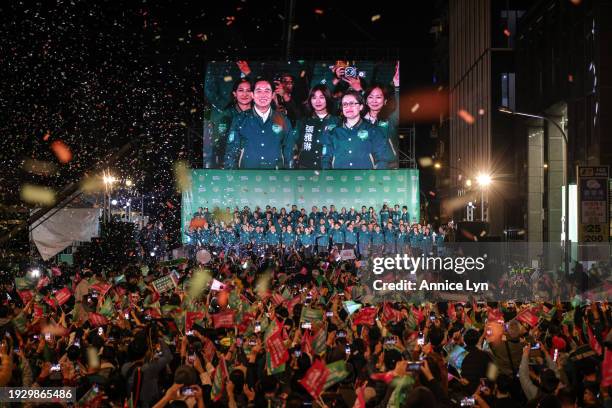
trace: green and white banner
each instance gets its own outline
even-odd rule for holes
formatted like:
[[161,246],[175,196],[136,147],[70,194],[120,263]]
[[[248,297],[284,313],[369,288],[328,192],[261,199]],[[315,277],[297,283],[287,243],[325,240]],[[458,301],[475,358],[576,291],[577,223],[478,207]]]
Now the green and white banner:
[[407,206],[412,220],[416,221],[420,220],[419,205],[419,175],[417,169],[374,170],[221,170],[200,169],[191,171],[191,189],[182,194],[182,221],[183,231],[187,228],[192,217],[199,207],[208,207],[211,213],[216,207],[224,211],[226,207],[234,208],[248,206],[252,211],[258,206],[264,209],[266,205],[289,209],[294,204],[310,212],[312,206],[335,205],[338,212],[343,206],[349,210],[352,206],[359,212],[362,205],[374,207],[378,213],[383,204]]

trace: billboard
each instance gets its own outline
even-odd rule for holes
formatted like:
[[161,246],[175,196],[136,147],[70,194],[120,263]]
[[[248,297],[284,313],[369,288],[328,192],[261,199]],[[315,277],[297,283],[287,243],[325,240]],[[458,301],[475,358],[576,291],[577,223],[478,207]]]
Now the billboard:
[[349,61],[301,61],[279,62],[237,61],[233,62],[208,62],[204,87],[207,106],[203,136],[203,168],[214,169],[398,169],[399,79],[399,62]]
[[258,206],[263,208],[267,206],[290,209],[293,204],[310,212],[312,205],[317,207],[335,205],[339,212],[343,206],[348,210],[353,206],[358,212],[362,206],[374,207],[377,213],[384,204],[407,206],[411,223],[420,221],[419,202],[419,184],[418,169],[378,170],[335,170],[331,171],[285,170],[268,171],[264,170],[220,170],[200,169],[191,171],[191,189],[182,193],[182,222],[183,242],[186,242],[185,232],[188,228],[192,217],[199,207],[208,208],[211,213],[217,208],[224,212],[228,206],[232,212],[236,206],[241,210],[247,205],[252,211]]

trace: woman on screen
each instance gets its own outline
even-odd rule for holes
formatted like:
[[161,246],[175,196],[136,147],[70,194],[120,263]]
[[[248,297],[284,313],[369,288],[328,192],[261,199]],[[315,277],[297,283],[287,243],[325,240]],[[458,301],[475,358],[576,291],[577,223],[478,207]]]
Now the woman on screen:
[[387,169],[389,159],[385,145],[385,135],[380,128],[362,119],[360,114],[364,109],[364,100],[361,94],[355,91],[348,91],[342,98],[342,113],[343,121],[341,126],[327,126],[322,136],[323,140],[323,169]]
[[251,82],[246,78],[240,78],[234,82],[232,89],[232,101],[221,111],[217,113],[213,112],[211,119],[213,126],[213,135],[212,140],[214,159],[214,163],[221,164],[224,158],[229,130],[234,119],[242,112],[250,110],[252,106],[253,96]]
[[295,151],[291,167],[302,169],[322,169],[322,152],[323,148],[322,133],[328,127],[339,125],[339,118],[333,114],[333,100],[330,92],[327,86],[321,84],[312,88],[305,103],[306,115],[304,119],[298,120],[295,131],[293,144]]

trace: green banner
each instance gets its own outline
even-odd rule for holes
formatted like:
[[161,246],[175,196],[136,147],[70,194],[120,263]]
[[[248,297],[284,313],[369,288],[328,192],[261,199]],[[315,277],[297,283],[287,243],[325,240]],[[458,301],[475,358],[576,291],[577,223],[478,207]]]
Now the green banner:
[[[290,209],[293,204],[310,212],[312,206],[335,205],[338,212],[344,206],[348,210],[353,206],[358,213],[362,205],[374,207],[377,213],[385,203],[392,207],[396,204],[406,205],[412,222],[418,222],[420,218],[419,205],[419,172],[415,169],[376,170],[223,170],[200,169],[191,171],[191,189],[182,194],[182,222],[183,232],[188,228],[190,220],[199,207],[208,207],[211,213],[215,207],[222,209],[248,206],[252,211],[258,206],[264,209],[266,205]],[[183,243],[186,237],[183,233]]]

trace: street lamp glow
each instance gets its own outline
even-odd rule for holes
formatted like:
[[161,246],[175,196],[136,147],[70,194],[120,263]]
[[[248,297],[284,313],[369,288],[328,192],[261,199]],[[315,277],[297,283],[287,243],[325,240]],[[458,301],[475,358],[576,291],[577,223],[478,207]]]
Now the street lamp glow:
[[491,184],[491,176],[487,174],[481,174],[477,176],[477,181],[479,185],[485,187]]
[[471,179],[467,179],[465,183],[466,187],[470,187],[472,186],[472,182]]

